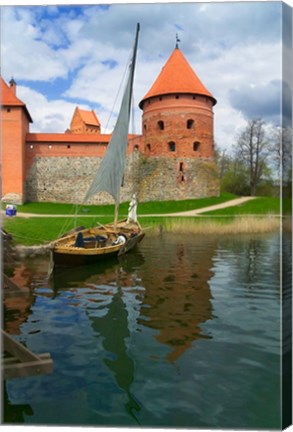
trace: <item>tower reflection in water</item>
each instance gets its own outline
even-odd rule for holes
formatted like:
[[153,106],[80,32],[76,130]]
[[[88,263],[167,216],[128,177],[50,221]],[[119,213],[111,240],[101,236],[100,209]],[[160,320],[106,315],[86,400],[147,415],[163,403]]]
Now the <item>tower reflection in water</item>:
[[171,349],[167,356],[167,360],[174,362],[189,348],[194,340],[201,338],[210,338],[209,334],[205,333],[202,328],[202,324],[212,318],[212,296],[208,281],[213,277],[213,258],[217,245],[217,240],[212,238],[208,239],[201,236],[196,236],[196,248],[193,248],[193,242],[182,240],[177,236],[168,236],[168,245],[162,244],[162,248],[158,246],[158,255],[149,254],[148,260],[141,269],[141,276],[145,283],[145,294],[139,321],[142,325],[159,330],[156,338],[160,343],[168,345]]

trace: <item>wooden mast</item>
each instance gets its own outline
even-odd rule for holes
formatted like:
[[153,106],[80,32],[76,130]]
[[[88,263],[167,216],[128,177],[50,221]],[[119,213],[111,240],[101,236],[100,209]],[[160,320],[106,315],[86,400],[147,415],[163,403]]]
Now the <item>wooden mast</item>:
[[[136,60],[137,53],[138,37],[140,29],[140,25],[141,24],[137,23],[135,40],[134,44],[132,62],[131,61],[130,82],[130,91],[128,105],[128,110],[130,115],[131,108],[131,105],[133,89],[133,85],[134,75]],[[115,202],[114,219],[114,229],[116,229],[118,220],[119,211],[120,197],[120,192],[118,198]],[[122,179],[123,184],[123,180],[124,176]]]

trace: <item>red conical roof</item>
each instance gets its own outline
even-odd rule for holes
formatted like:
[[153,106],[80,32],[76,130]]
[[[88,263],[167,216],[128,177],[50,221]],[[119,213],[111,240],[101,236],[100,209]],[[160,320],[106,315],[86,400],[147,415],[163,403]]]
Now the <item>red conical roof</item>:
[[193,70],[180,50],[176,47],[169,58],[156,80],[149,91],[138,105],[142,108],[144,101],[152,97],[166,94],[183,93],[202,95],[210,97],[213,101],[213,104],[216,104],[216,100],[211,93],[207,90]]
[[0,102],[2,106],[18,106],[23,107],[27,115],[30,122],[33,122],[31,117],[27,109],[25,104],[19,99],[17,97],[14,92],[12,88],[8,86],[2,77],[0,77],[1,86],[0,87]]

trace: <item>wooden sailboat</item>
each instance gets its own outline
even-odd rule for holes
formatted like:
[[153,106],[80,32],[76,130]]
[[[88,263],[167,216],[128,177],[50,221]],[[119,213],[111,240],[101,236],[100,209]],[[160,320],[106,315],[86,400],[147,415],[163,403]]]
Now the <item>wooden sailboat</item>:
[[128,132],[131,107],[132,91],[137,49],[139,29],[139,23],[137,26],[132,59],[130,65],[128,78],[121,104],[119,115],[109,144],[104,158],[101,163],[97,173],[84,199],[84,203],[96,194],[103,191],[107,192],[114,198],[115,206],[114,222],[112,224],[102,225],[92,228],[76,230],[60,238],[54,242],[52,253],[52,257],[54,266],[65,265],[77,265],[94,261],[100,258],[104,259],[110,256],[118,256],[130,251],[145,235],[137,219],[136,215],[127,217],[128,220],[118,221],[118,213],[120,198],[120,188],[123,180],[126,158],[126,152],[128,140]]

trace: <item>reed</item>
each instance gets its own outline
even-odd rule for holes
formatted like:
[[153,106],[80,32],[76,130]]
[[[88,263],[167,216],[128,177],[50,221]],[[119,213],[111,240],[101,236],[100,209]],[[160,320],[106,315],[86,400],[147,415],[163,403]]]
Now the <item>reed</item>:
[[216,235],[225,234],[261,234],[276,231],[280,229],[280,218],[271,216],[263,217],[244,217],[230,218],[216,218],[212,219],[202,218],[180,218],[167,218],[161,221],[161,223],[152,225],[150,230],[155,233],[162,232],[162,231],[180,234],[218,234]]

